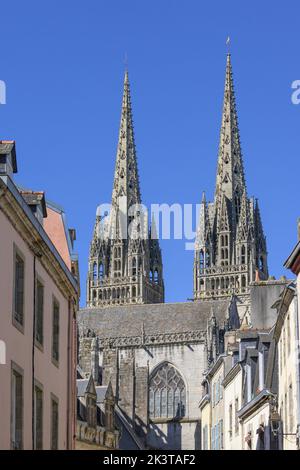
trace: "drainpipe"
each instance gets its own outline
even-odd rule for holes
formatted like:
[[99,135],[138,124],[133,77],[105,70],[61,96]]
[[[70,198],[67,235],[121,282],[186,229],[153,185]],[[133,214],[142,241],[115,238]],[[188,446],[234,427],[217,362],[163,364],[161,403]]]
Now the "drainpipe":
[[32,332],[33,330],[32,341],[32,450],[34,450],[35,446],[35,395],[35,382],[34,384],[35,378],[35,334],[36,312],[36,256],[34,253],[33,264],[33,325]]
[[72,428],[72,423],[70,423],[70,417],[71,419],[70,412],[70,403],[72,394],[71,383],[71,372],[70,363],[71,361],[73,365],[73,358],[71,355],[71,345],[70,347],[71,339],[71,317],[70,319],[71,313],[71,297],[69,297],[68,300],[68,335],[67,358],[67,431],[67,438],[66,436],[67,449],[70,450],[70,424]]
[[68,360],[67,371],[67,440],[67,449],[74,450],[75,446],[75,428],[76,410],[75,406],[76,404],[75,385],[76,363],[76,320],[74,317],[73,304],[73,300],[71,295],[68,300],[68,341],[67,356]]

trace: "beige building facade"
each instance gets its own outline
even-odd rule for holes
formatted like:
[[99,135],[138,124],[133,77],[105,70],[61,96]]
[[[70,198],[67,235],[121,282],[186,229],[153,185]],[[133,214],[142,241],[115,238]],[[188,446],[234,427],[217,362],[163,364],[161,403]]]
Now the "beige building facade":
[[226,450],[240,450],[242,447],[242,431],[240,422],[238,416],[238,412],[241,406],[242,400],[243,374],[243,370],[240,363],[236,363],[234,367],[228,372],[223,381],[224,395],[224,446]]
[[50,224],[48,228],[50,234],[52,229],[57,231],[57,240],[65,238],[69,248],[69,267],[63,259],[66,253],[61,254],[49,236],[44,225],[44,218],[48,215],[44,194],[27,191],[20,191],[14,182],[12,176],[17,170],[15,146],[14,141],[0,141],[0,222],[1,232],[0,255],[0,294],[1,304],[0,327],[0,338],[5,353],[2,357],[0,368],[0,390],[1,402],[6,404],[1,412],[0,449],[72,449],[75,431],[75,398],[76,394],[75,381],[76,345],[76,314],[79,290],[76,275],[78,271],[77,261],[72,257],[71,243],[67,229],[61,230]]
[[[287,285],[285,289],[274,306],[278,309],[278,317],[275,328],[275,337],[277,342],[278,360],[278,408],[282,422],[281,427],[282,446],[284,450],[298,450],[300,446],[300,380],[299,359],[300,355],[299,342],[300,335],[299,326],[300,263],[300,240],[287,260],[284,266],[297,276],[296,280]],[[298,221],[298,231],[300,234],[300,224]]]

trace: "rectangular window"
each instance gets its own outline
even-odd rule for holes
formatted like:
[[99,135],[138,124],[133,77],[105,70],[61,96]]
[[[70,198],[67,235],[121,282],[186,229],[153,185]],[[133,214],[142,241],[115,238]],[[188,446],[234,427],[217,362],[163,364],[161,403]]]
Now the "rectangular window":
[[291,340],[290,333],[291,335],[290,321],[290,315],[288,315],[287,318],[287,355],[291,354],[290,353],[291,347]]
[[203,429],[203,450],[208,450],[208,428],[206,424]]
[[229,407],[229,435],[231,439],[232,437],[232,427],[233,415],[232,404],[230,404]]
[[239,404],[239,400],[237,397],[235,400],[235,434],[238,435],[239,431],[239,423],[238,416]]
[[35,340],[36,340],[38,344],[43,345],[43,332],[44,302],[44,287],[40,280],[37,280],[36,285],[36,302],[35,323]]
[[52,396],[51,399],[51,450],[57,450],[58,448],[58,438],[59,418],[59,407],[57,399]]
[[215,429],[215,449],[218,450],[219,450],[219,424],[220,423],[216,424]]
[[23,449],[23,374],[19,368],[13,365],[12,368],[11,391],[11,449]]
[[52,329],[52,358],[55,363],[59,363],[59,305],[58,303],[55,299],[53,302],[53,308]]
[[219,423],[219,446],[220,450],[222,450],[224,446],[223,441],[223,420],[221,419]]
[[292,384],[290,384],[289,387],[289,432],[291,433],[295,432],[294,427],[294,414],[293,412],[294,408],[293,395],[293,391]]
[[252,397],[252,381],[251,366],[252,365],[248,364],[246,366],[246,371],[247,389],[247,403],[249,403],[251,401]]
[[211,438],[212,446],[212,450],[215,450],[215,429],[213,425],[211,432]]
[[287,434],[289,428],[288,417],[289,417],[288,414],[288,404],[287,393],[285,393],[285,399],[284,397],[285,403],[285,411],[284,415],[285,415],[284,425],[284,429]]
[[264,363],[265,359],[264,354],[264,349],[260,351],[259,352],[259,389],[261,392],[264,388]]
[[223,389],[222,380],[220,376],[219,381],[219,395],[220,401],[223,397]]
[[13,315],[15,322],[22,326],[24,325],[24,275],[25,269],[24,271],[25,264],[23,259],[19,252],[15,251],[14,264],[14,311]]
[[43,448],[43,393],[42,388],[36,385],[35,387],[34,402],[34,448],[38,450],[44,449]]
[[281,375],[282,371],[282,341],[280,337],[279,344],[279,362],[278,360],[279,366],[279,372]]
[[285,365],[286,359],[286,336],[285,327],[283,330],[283,357],[283,365]]

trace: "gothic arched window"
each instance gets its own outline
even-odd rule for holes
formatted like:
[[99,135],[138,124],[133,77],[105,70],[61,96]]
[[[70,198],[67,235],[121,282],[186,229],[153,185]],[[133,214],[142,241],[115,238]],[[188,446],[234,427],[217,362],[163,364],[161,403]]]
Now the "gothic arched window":
[[208,249],[206,252],[206,257],[205,261],[206,267],[209,267],[210,265],[210,252]]
[[136,276],[136,259],[135,256],[132,260],[132,276]]
[[259,261],[259,269],[260,271],[264,271],[264,261],[262,256],[260,256]]
[[246,250],[244,245],[242,245],[241,252],[241,264],[245,264],[246,262]]
[[93,264],[93,280],[95,281],[97,278],[97,264],[95,261]]
[[99,266],[99,279],[102,280],[103,280],[104,274],[104,269],[102,261]]
[[150,380],[149,389],[149,406],[150,418],[181,418],[185,416],[186,400],[186,391],[184,382],[179,372],[169,363],[164,363],[160,368],[155,371]]
[[235,201],[236,217],[236,221],[238,222],[240,214],[241,208],[241,200],[239,194],[236,194],[235,197]]
[[200,250],[199,257],[200,269],[202,270],[204,267],[204,254],[203,250]]

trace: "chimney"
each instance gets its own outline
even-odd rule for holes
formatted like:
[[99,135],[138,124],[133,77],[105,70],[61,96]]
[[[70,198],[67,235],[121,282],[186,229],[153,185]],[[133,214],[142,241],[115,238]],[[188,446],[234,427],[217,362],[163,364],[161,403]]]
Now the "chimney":
[[72,229],[69,229],[69,235],[71,243],[72,249],[73,251],[74,247],[74,241],[76,241],[76,230],[74,228],[70,228]]
[[233,344],[236,343],[236,332],[233,330],[229,331],[227,331],[224,336],[224,352],[226,353],[228,349],[228,346]]

